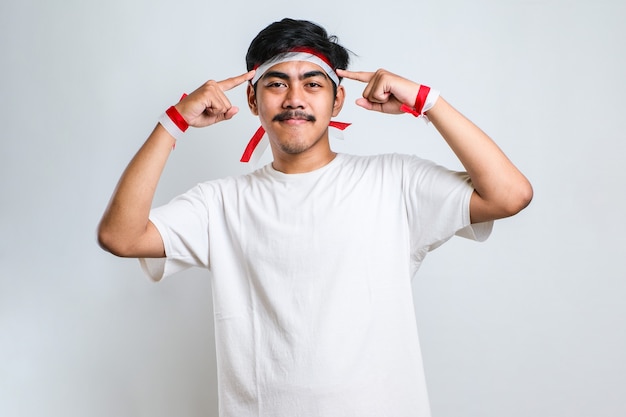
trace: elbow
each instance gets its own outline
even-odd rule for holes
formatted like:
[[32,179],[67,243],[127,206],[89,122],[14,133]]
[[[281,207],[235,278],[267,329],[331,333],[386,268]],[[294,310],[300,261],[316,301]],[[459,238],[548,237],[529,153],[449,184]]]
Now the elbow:
[[511,188],[507,201],[503,208],[504,213],[504,217],[509,217],[517,214],[527,207],[532,201],[534,193],[532,186],[528,180],[525,179]]
[[128,249],[125,247],[123,238],[121,238],[107,227],[101,223],[98,228],[97,233],[97,241],[100,247],[104,250],[116,256],[121,257],[128,257]]
[[121,256],[115,243],[115,241],[108,232],[99,226],[97,234],[97,241],[99,246],[104,250],[117,256]]
[[534,195],[534,191],[532,186],[530,182],[526,179],[524,179],[523,183],[518,186],[517,195],[517,209],[515,213],[517,213],[524,209],[530,204],[532,200]]
[[513,216],[519,213],[529,205],[533,198],[533,189],[530,183],[526,178],[522,177],[521,179],[513,182],[509,182],[497,185],[488,193],[481,194],[478,190],[475,190],[472,202],[470,203],[471,211],[470,215],[472,223],[477,223],[495,220]]
[[125,225],[112,225],[103,220],[98,227],[97,234],[97,241],[100,247],[106,251],[116,256],[126,258],[145,258],[152,257],[156,258],[165,256],[165,252],[161,238],[155,228],[152,236],[148,231],[136,230]]

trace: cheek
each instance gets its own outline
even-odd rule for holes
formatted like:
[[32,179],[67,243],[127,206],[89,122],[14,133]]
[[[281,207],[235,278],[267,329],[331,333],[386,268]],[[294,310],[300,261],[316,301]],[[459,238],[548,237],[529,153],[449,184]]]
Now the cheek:
[[257,104],[257,115],[262,121],[267,120],[269,120],[273,118],[273,114],[267,107],[266,103],[262,104]]
[[257,95],[257,99],[256,104],[257,112],[259,116],[266,115],[266,117],[269,117],[269,114],[276,111],[275,109],[280,106],[279,102],[276,98],[266,94],[264,95]]

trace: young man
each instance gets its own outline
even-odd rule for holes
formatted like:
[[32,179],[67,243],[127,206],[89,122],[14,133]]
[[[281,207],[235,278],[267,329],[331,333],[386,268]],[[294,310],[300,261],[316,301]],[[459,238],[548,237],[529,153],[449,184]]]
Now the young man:
[[[220,82],[209,81],[167,111],[125,171],[99,226],[99,241],[104,248],[119,256],[140,258],[145,271],[155,280],[195,265],[212,271],[221,416],[376,417],[421,417],[430,415],[411,295],[411,279],[427,253],[456,234],[480,240],[488,237],[492,220],[516,214],[532,200],[532,186],[486,134],[455,110],[434,90],[384,70],[373,72],[347,72],[348,54],[323,28],[309,22],[286,19],[266,27],[252,42],[246,57],[249,72]],[[152,199],[163,168],[179,133],[187,125],[202,127],[232,118],[237,112],[224,93],[246,82],[249,108],[258,117],[272,147],[273,163],[247,175],[202,183],[162,207],[151,210]],[[369,110],[395,114],[409,112],[429,119],[463,164],[468,173],[452,172],[415,156],[395,155],[360,157],[334,153],[329,146],[329,126],[343,106],[345,95],[341,77],[364,82],[365,89],[357,104]]]

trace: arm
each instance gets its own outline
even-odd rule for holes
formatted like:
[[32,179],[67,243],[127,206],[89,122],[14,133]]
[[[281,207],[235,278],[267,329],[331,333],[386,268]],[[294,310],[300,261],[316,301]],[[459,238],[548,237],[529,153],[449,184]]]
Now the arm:
[[[530,183],[512,163],[489,136],[440,97],[432,108],[428,112],[428,117],[459,159],[469,174],[475,189],[470,202],[470,213],[472,224],[515,215],[531,202],[533,192]],[[379,70],[374,73],[339,70],[337,75],[368,83],[361,98],[357,100],[357,104],[367,109],[392,114],[402,114],[400,107],[404,103],[412,107],[420,85],[384,70]]]
[[514,215],[526,207],[532,199],[533,191],[530,183],[512,163],[494,142],[479,128],[450,105],[443,98],[439,98],[433,108],[428,111],[428,117],[462,163],[469,175],[475,189],[470,202],[470,214],[472,223],[484,222]]
[[[126,257],[164,257],[165,253],[162,239],[156,228],[149,220],[150,209],[157,185],[175,141],[175,140],[159,123],[124,171],[98,227],[98,241],[104,249],[116,255]],[[190,126],[203,127],[232,118],[239,110],[231,105],[224,92],[233,88],[251,79],[255,72],[251,72],[219,82],[209,81],[196,90],[175,106]]]

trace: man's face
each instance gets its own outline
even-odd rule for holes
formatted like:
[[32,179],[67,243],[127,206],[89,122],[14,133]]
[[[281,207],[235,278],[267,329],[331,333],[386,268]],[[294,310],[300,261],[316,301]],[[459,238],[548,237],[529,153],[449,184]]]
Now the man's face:
[[256,94],[250,85],[248,91],[248,102],[253,113],[259,116],[262,125],[267,133],[274,152],[281,152],[291,155],[314,151],[319,148],[328,148],[328,127],[331,117],[336,116],[341,109],[345,96],[343,86],[338,86],[336,98],[334,94],[333,83],[320,66],[306,61],[293,61],[275,64],[258,80]]

